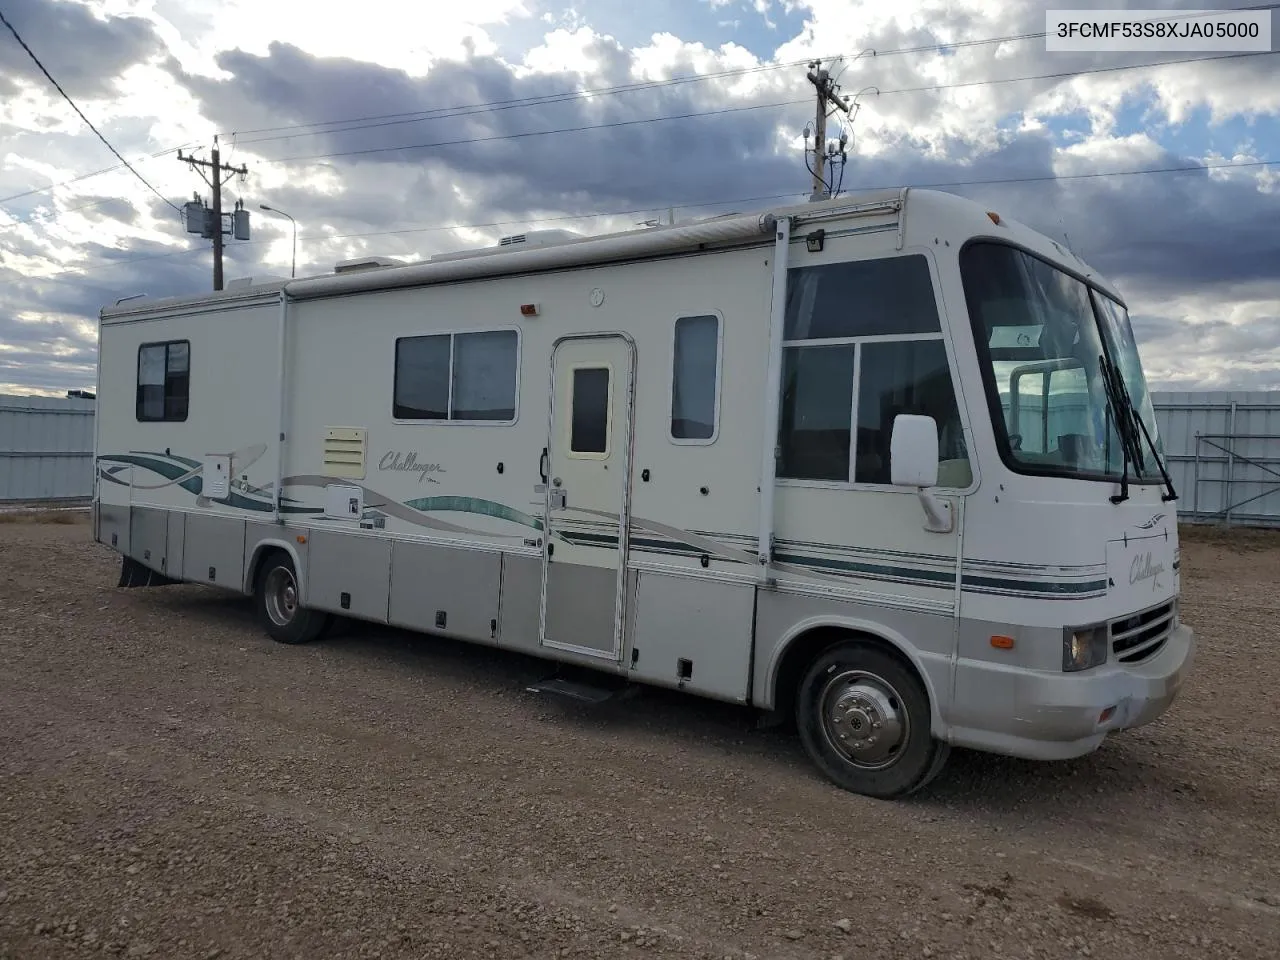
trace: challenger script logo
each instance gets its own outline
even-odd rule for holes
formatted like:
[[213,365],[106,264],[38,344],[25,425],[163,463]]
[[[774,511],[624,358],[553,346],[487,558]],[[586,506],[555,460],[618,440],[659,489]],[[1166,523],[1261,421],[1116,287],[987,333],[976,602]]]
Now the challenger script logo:
[[388,451],[379,462],[378,467],[379,471],[393,471],[417,473],[420,482],[438,483],[439,481],[433,478],[429,474],[446,472],[440,463],[419,463],[417,451],[410,451],[406,454],[398,451]]
[[1158,577],[1165,572],[1164,564],[1154,561],[1151,552],[1146,553],[1135,556],[1131,564],[1129,581],[1131,585],[1136,585],[1145,580],[1151,580],[1153,592],[1162,588]]

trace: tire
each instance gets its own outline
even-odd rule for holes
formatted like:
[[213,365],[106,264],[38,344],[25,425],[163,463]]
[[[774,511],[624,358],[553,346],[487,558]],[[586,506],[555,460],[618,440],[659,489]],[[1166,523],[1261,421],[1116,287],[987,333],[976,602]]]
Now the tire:
[[332,619],[329,614],[302,607],[298,601],[297,576],[290,555],[277,550],[266,558],[258,572],[254,595],[256,613],[266,632],[277,642],[294,645],[308,643],[320,638],[329,629]]
[[898,799],[922,788],[941,772],[951,751],[949,745],[932,737],[930,707],[926,690],[912,668],[887,651],[872,644],[850,640],[829,647],[811,663],[800,684],[796,705],[796,721],[801,740],[812,761],[833,783],[848,791],[881,799]]

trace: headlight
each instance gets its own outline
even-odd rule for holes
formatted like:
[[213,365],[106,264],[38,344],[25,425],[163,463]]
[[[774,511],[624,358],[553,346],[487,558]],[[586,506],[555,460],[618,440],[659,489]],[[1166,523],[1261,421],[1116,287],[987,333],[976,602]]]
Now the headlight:
[[1108,659],[1109,647],[1109,632],[1106,625],[1090,627],[1064,627],[1063,642],[1063,671],[1070,672],[1085,670],[1105,663]]

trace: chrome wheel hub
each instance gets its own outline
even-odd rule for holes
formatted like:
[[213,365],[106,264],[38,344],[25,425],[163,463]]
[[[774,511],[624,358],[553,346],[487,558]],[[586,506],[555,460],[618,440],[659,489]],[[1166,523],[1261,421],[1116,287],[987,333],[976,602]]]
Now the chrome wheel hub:
[[265,591],[265,603],[268,614],[274,623],[280,626],[287,626],[297,613],[297,586],[293,575],[284,567],[275,567],[268,576]]
[[821,697],[823,729],[832,747],[850,762],[868,769],[884,768],[895,762],[910,733],[909,719],[897,692],[886,680],[863,671],[847,670],[831,676]]

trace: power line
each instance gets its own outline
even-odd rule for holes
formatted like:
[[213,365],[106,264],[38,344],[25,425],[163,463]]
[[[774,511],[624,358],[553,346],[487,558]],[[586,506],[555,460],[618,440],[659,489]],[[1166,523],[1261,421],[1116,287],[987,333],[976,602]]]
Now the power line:
[[[539,96],[475,103],[427,110],[378,115],[364,115],[351,118],[290,124],[239,131],[240,134],[264,133],[310,127],[388,120],[406,122],[463,116],[538,104],[676,85],[735,76],[743,76],[806,65],[808,59],[725,70],[698,75],[646,81]],[[871,52],[878,57],[949,51],[964,48],[1045,38],[1045,31],[1004,36],[918,45]],[[29,190],[0,199],[1,204],[52,190],[120,169],[128,164],[122,159],[122,164],[73,177],[55,184]],[[1279,9],[1280,1],[1213,11],[1223,13]],[[148,159],[155,159],[192,145],[188,142],[151,155]],[[1176,13],[1153,20],[1171,20],[1182,19],[1196,14]],[[948,88],[944,86],[891,92],[921,92]],[[293,136],[346,132],[342,129],[301,134]],[[270,139],[290,139],[286,137],[262,138],[249,142],[265,142]],[[373,122],[367,126],[345,128],[352,130],[382,125]],[[975,81],[954,86],[977,85],[988,81]],[[1135,66],[1160,66],[1156,63]],[[1013,82],[1009,79],[989,82]],[[1170,64],[1184,61],[1163,61]]]
[[953,83],[901,88],[878,92],[883,95],[926,92],[1036,80],[1061,79],[1139,69],[1150,69],[1165,66],[1239,59],[1261,56],[1273,56],[1280,52],[1276,51],[1261,51],[1239,52],[1210,56],[1192,57],[1138,64],[1117,65],[1080,70],[1020,77],[987,79],[971,81],[958,81]]
[[[99,170],[75,176],[59,182],[42,187],[29,189],[20,193],[0,198],[0,204],[7,203],[33,195],[47,192],[88,179],[123,169],[126,164],[117,164]],[[141,162],[159,158],[194,144],[194,142],[188,142],[179,146],[162,150],[145,157]]]
[[48,80],[84,122],[130,172],[162,200],[181,215],[181,210],[165,197],[130,164],[92,123],[50,73],[14,27],[0,10],[0,20],[8,29]]
[[589,124],[538,131],[530,131],[427,143],[355,150],[307,156],[263,159],[263,163],[292,163],[342,157],[470,144],[585,131],[656,123],[786,107],[809,102],[805,99],[724,108],[673,115]]
[[[393,230],[329,235],[299,235],[300,240],[339,240],[518,225],[586,220],[610,217],[631,216],[660,208],[683,207],[701,208],[802,198],[808,196],[801,191],[712,201],[693,200],[676,203],[664,203],[640,208],[548,217],[529,216],[521,219],[464,224],[451,224]],[[904,184],[897,183],[851,188],[848,192],[888,190],[908,186],[914,189],[939,189],[956,187],[1074,181],[1136,176],[1203,172],[1212,170],[1261,168],[1280,164],[1280,158],[1253,161],[1223,162],[1074,174],[1056,174],[1016,177],[959,180]],[[81,268],[72,268],[48,277],[20,276],[0,281],[0,286],[25,281],[32,283],[59,281],[66,276],[190,254],[201,248],[191,248]],[[260,239],[247,241],[242,246],[272,242]]]
[[22,218],[13,218],[7,223],[0,222],[0,228],[7,227],[13,227],[35,223],[43,223],[51,221],[61,216],[77,212],[121,199],[116,197],[101,197],[92,201],[62,210],[56,210],[38,211]]
[[[762,110],[777,109],[810,103],[808,98],[654,117],[620,120],[535,131],[529,131],[384,147],[376,147],[311,155],[263,159],[264,163],[296,163],[309,161],[463,145],[615,128]],[[1278,51],[1263,51],[1187,58],[1149,63],[1110,66],[1047,74],[989,79],[880,91],[881,96],[909,93],[927,92],[1004,83],[1066,78],[1190,63],[1275,55]]]
[[[556,103],[589,97],[606,96],[731,77],[738,77],[804,66],[814,59],[835,60],[841,57],[836,56],[760,65],[650,81],[644,81],[527,97],[489,101],[412,111],[290,124],[236,131],[226,131],[221,135],[238,136],[348,124],[361,124],[337,130],[320,130],[239,141],[240,145],[369,128],[506,110],[526,106]],[[870,52],[878,57],[949,51],[971,47],[1046,38],[1046,31],[1040,31],[1007,36],[918,45]],[[1219,13],[1242,12],[1280,8],[1280,1],[1215,11]],[[1150,18],[1155,21],[1184,19],[1200,14],[1174,13],[1166,17]]]

